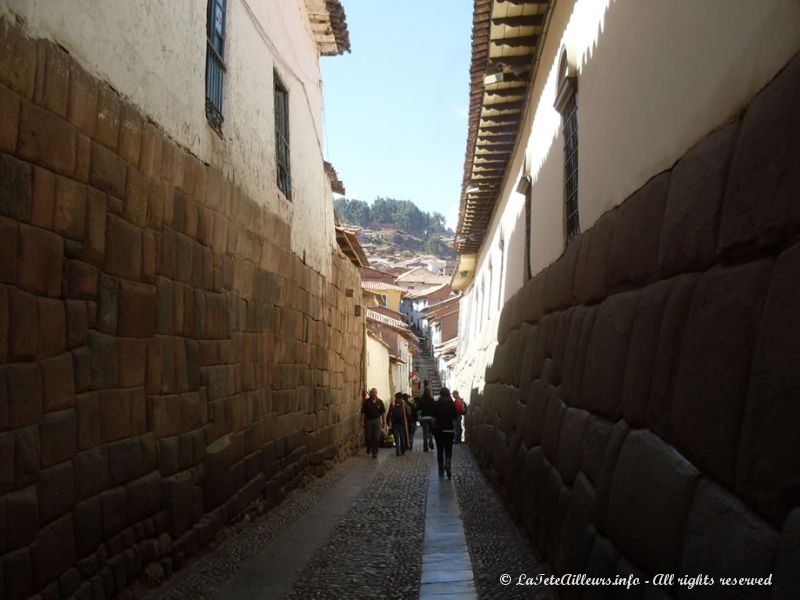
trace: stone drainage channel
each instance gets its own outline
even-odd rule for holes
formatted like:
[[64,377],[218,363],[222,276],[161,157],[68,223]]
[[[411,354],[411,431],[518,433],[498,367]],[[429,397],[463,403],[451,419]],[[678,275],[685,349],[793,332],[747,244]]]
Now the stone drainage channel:
[[134,588],[126,592],[127,597],[153,600],[202,599],[210,600],[342,598],[355,599],[420,599],[523,598],[550,599],[554,595],[546,589],[516,588],[500,584],[500,574],[543,573],[528,544],[511,519],[465,445],[454,446],[453,481],[438,479],[435,453],[422,453],[419,435],[413,451],[397,458],[393,449],[382,449],[377,460],[362,454],[349,459],[310,484],[294,491],[277,507],[204,554],[156,589]]

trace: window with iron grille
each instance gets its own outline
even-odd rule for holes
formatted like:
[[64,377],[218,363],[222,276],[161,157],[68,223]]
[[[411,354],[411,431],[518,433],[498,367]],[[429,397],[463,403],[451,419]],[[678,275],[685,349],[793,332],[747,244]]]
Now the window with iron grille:
[[564,138],[564,185],[566,216],[566,225],[567,241],[572,240],[580,234],[578,202],[578,133],[577,112],[578,112],[576,95],[572,94],[565,107],[565,111],[562,117]]
[[578,116],[577,93],[577,74],[574,61],[569,59],[568,48],[563,48],[561,54],[559,65],[557,92],[555,107],[562,116],[562,128],[564,140],[564,189],[566,238],[568,243],[580,234],[578,196]]
[[291,200],[291,180],[289,134],[289,102],[288,91],[276,72],[274,72],[274,95],[275,113],[276,147],[277,180],[278,186],[287,199]]
[[223,122],[222,106],[225,68],[224,59],[224,54],[226,19],[226,0],[209,0],[207,8],[207,44],[206,67],[206,116],[210,124],[220,134]]
[[525,246],[526,250],[525,259],[525,281],[529,280],[532,276],[531,259],[531,245],[532,241],[531,236],[532,200],[532,195],[531,186],[528,184],[525,194]]

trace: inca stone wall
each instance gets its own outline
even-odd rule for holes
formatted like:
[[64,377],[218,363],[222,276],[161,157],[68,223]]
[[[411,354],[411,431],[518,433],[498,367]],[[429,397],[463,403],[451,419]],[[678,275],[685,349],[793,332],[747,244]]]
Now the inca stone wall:
[[[722,597],[797,598],[800,593],[800,194],[800,59],[796,58],[750,104],[739,119],[709,134],[668,171],[658,175],[569,246],[563,257],[522,288],[503,309],[498,346],[481,394],[475,389],[467,425],[470,446],[554,572],[610,576],[634,572],[643,578],[660,573],[737,577],[774,575],[772,588],[654,589],[650,597]],[[560,588],[561,597],[609,597],[615,593],[606,588]]]
[[52,43],[28,39],[16,27],[0,21],[0,557],[0,596],[11,600],[39,593],[44,597],[106,598],[115,595],[152,562],[168,573],[211,541],[219,528],[242,513],[253,501],[273,505],[305,476],[353,449],[358,431],[358,386],[363,324],[355,316],[352,290],[360,288],[357,270],[348,261],[333,254],[333,279],[325,280],[290,252],[290,227],[245,196],[219,172],[184,151],[108,87]]

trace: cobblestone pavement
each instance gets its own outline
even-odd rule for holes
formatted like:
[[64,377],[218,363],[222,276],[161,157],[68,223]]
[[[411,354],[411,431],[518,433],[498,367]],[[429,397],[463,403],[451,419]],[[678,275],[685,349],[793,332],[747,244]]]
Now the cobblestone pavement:
[[327,543],[317,550],[300,575],[293,589],[285,598],[289,600],[301,600],[310,598],[387,599],[405,599],[417,597],[421,572],[421,553],[424,531],[429,455],[418,452],[408,452],[402,457],[390,456],[337,526]]
[[[386,455],[353,504],[348,507],[324,543],[317,547],[294,581],[291,591],[284,597],[288,600],[342,598],[354,599],[411,599],[419,596],[429,470],[435,469],[435,453],[423,453],[419,449],[397,458],[392,450],[381,450]],[[506,572],[514,577],[523,573],[531,575],[542,571],[524,537],[518,530],[465,445],[456,445],[454,449],[454,475],[452,483],[443,481],[443,485],[455,485],[478,596],[482,599],[531,598],[542,600],[554,597],[547,590],[500,585],[499,576]],[[325,500],[326,495],[348,471],[348,461],[335,467],[324,476],[290,493],[282,503],[261,518],[243,525],[214,550],[207,552],[159,587],[153,590],[133,589],[128,596],[147,600],[208,599],[246,563],[315,504]]]
[[550,600],[556,596],[548,589],[510,585],[504,587],[500,582],[500,575],[509,574],[515,582],[520,574],[531,576],[544,571],[534,556],[530,545],[511,518],[499,497],[493,489],[465,444],[454,445],[453,471],[464,530],[469,548],[476,586],[480,600],[507,599],[521,599]]
[[257,554],[264,545],[279,535],[301,515],[320,500],[342,477],[347,472],[347,461],[335,466],[322,477],[313,479],[306,485],[291,491],[281,503],[257,520],[243,523],[235,530],[230,531],[230,538],[214,549],[209,550],[160,586],[152,590],[136,589],[129,590],[129,597],[151,600],[204,600],[212,597],[215,590],[233,576],[246,561]]

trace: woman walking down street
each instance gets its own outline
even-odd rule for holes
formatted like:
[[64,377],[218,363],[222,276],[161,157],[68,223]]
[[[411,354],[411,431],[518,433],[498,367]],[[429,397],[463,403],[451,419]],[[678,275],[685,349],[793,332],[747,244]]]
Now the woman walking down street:
[[395,442],[396,456],[404,455],[408,446],[407,439],[407,433],[408,421],[410,417],[407,406],[402,397],[402,393],[398,392],[388,409],[386,419],[387,425],[391,428]]
[[414,403],[409,399],[409,395],[404,393],[402,397],[407,409],[408,416],[408,448],[412,450],[417,426],[418,416],[418,412]]
[[434,415],[433,433],[436,440],[437,458],[439,477],[443,477],[446,471],[448,480],[452,478],[451,466],[454,430],[454,422],[457,416],[456,407],[448,389],[442,387],[439,397],[434,406]]
[[432,433],[433,417],[436,403],[428,387],[426,387],[419,401],[419,419],[423,432],[423,451],[428,452],[429,446],[432,451],[434,448]]

